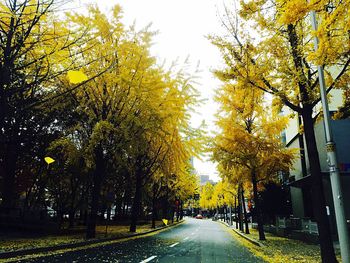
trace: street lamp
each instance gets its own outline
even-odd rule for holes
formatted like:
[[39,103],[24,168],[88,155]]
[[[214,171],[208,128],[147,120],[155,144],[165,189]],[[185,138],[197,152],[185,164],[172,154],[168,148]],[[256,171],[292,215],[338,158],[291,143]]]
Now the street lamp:
[[[338,234],[341,254],[343,263],[350,263],[350,254],[349,239],[347,225],[344,208],[343,197],[340,180],[340,175],[338,167],[335,144],[333,138],[330,123],[330,116],[327,99],[326,88],[323,67],[320,65],[317,66],[318,70],[320,87],[320,92],[323,110],[324,120],[325,133],[326,137],[326,145],[330,177],[336,220]],[[313,30],[317,31],[317,26],[316,15],[315,11],[311,11],[311,22]],[[315,35],[314,41],[315,51],[319,50],[318,49],[318,45],[319,41],[317,36]]]

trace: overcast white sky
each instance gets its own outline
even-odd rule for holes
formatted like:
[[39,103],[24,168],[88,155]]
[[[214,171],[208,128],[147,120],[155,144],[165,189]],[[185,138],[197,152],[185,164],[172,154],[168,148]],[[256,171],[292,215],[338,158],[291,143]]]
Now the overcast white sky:
[[[197,88],[201,94],[201,97],[207,100],[203,105],[197,108],[198,114],[194,114],[191,121],[193,126],[197,128],[204,119],[210,131],[214,129],[213,121],[217,106],[213,100],[215,90],[221,83],[213,77],[211,70],[220,66],[221,60],[218,50],[207,40],[205,36],[212,33],[217,33],[221,31],[220,20],[218,16],[218,10],[222,10],[223,6],[224,0],[130,0],[110,0],[106,1],[90,0],[88,1],[80,0],[81,5],[92,1],[98,3],[102,11],[108,12],[111,6],[118,4],[122,6],[124,13],[124,24],[129,25],[136,21],[136,25],[140,28],[152,23],[152,29],[159,31],[158,35],[154,37],[154,45],[152,48],[152,53],[159,58],[159,62],[165,59],[170,62],[176,60],[180,63],[188,57],[191,64],[195,69],[199,61],[200,71]],[[218,179],[215,165],[204,158],[203,162],[195,158],[194,165],[199,174],[208,174],[210,178],[216,180]]]

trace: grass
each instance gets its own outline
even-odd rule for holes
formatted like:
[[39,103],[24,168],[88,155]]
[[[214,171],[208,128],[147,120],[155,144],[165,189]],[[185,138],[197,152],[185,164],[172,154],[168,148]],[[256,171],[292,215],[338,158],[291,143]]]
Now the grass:
[[[274,263],[282,263],[286,262],[291,263],[317,263],[321,262],[320,249],[318,245],[308,244],[304,242],[287,238],[275,236],[269,233],[265,233],[266,237],[266,241],[259,241],[263,246],[261,247],[254,245],[247,240],[242,237],[238,235],[233,231],[230,231],[235,238],[237,239],[245,246],[254,254],[267,262]],[[258,231],[254,229],[250,229],[249,237],[258,241]],[[339,252],[337,256],[339,262],[341,262]]]
[[[74,234],[60,235],[39,235],[31,236],[27,234],[22,236],[20,232],[15,234],[16,235],[10,234],[1,235],[0,240],[0,252],[14,251],[24,249],[29,249],[33,248],[53,246],[57,245],[75,243],[85,241],[85,233]],[[130,235],[129,226],[123,225],[111,225],[107,227],[107,234],[105,225],[98,225],[96,228],[96,238],[94,239],[99,239],[107,237],[118,237],[122,238]],[[141,233],[146,232],[152,229],[150,224],[146,224],[137,226],[137,233]],[[156,227],[160,227],[164,224],[160,221],[156,221]]]

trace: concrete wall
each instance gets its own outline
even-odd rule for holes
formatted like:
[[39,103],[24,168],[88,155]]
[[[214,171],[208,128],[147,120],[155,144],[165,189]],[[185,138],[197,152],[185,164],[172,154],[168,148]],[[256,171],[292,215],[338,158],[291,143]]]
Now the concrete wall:
[[[336,143],[336,148],[337,152],[338,162],[340,164],[340,168],[344,171],[350,171],[350,119],[343,120],[335,120],[337,121],[332,120],[331,123],[332,130],[334,142]],[[328,168],[326,146],[326,142],[324,130],[324,126],[323,121],[319,121],[315,126],[315,133],[320,160],[321,166],[321,170],[324,172],[328,172]]]
[[[343,196],[345,211],[347,219],[350,219],[350,152],[350,119],[346,119],[344,120],[336,120],[331,121],[333,136],[336,146],[337,156],[339,167],[340,167],[342,188],[344,197]],[[326,140],[324,134],[324,127],[323,123],[318,123],[315,128],[315,132],[317,140],[321,164],[321,170],[326,173],[328,173],[327,153],[325,147]],[[327,204],[329,204],[331,211],[332,217],[334,217],[334,210],[330,179],[328,178],[324,184],[325,193]],[[335,223],[334,219],[331,221]]]
[[[299,128],[297,114],[295,114],[292,119],[291,117],[289,120],[288,125],[285,131],[286,138],[286,142],[287,144],[298,134],[299,130]],[[289,109],[286,113],[289,114],[291,113]]]
[[290,172],[290,175],[295,176],[296,181],[297,180],[302,178],[302,168],[300,156],[299,152],[299,140],[297,136],[295,139],[295,140],[292,141],[288,147],[289,148],[294,149],[298,149],[298,153],[297,157],[294,161],[293,163],[293,167]]
[[298,218],[302,218],[305,217],[304,209],[303,196],[302,190],[299,188],[294,187],[290,187],[290,191],[291,197],[292,206],[293,216]]

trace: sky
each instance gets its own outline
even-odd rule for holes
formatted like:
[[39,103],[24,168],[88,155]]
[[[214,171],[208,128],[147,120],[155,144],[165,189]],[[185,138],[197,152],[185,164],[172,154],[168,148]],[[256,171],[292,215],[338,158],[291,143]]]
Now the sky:
[[[97,3],[102,11],[108,12],[113,5],[117,4],[121,5],[124,13],[123,22],[127,25],[131,25],[135,20],[137,28],[142,28],[152,23],[151,29],[159,32],[153,39],[154,45],[152,46],[151,53],[158,58],[160,63],[166,60],[169,64],[173,61],[177,61],[181,65],[187,58],[191,65],[192,71],[199,65],[199,70],[196,87],[204,100],[203,104],[196,108],[197,113],[192,114],[191,123],[192,127],[198,127],[204,120],[208,127],[208,134],[215,130],[214,119],[214,115],[218,107],[213,98],[215,94],[215,89],[219,87],[220,83],[212,74],[212,70],[218,68],[222,65],[222,61],[219,52],[216,47],[212,45],[206,37],[206,35],[223,32],[218,14],[220,14],[224,4],[224,0],[142,0],[111,0],[105,1],[91,0],[87,1],[81,0],[78,3],[83,4],[91,2]],[[205,156],[202,160],[194,158],[194,167],[199,174],[206,174],[210,176],[210,179],[217,181],[219,179],[217,174],[216,165],[208,160]]]

